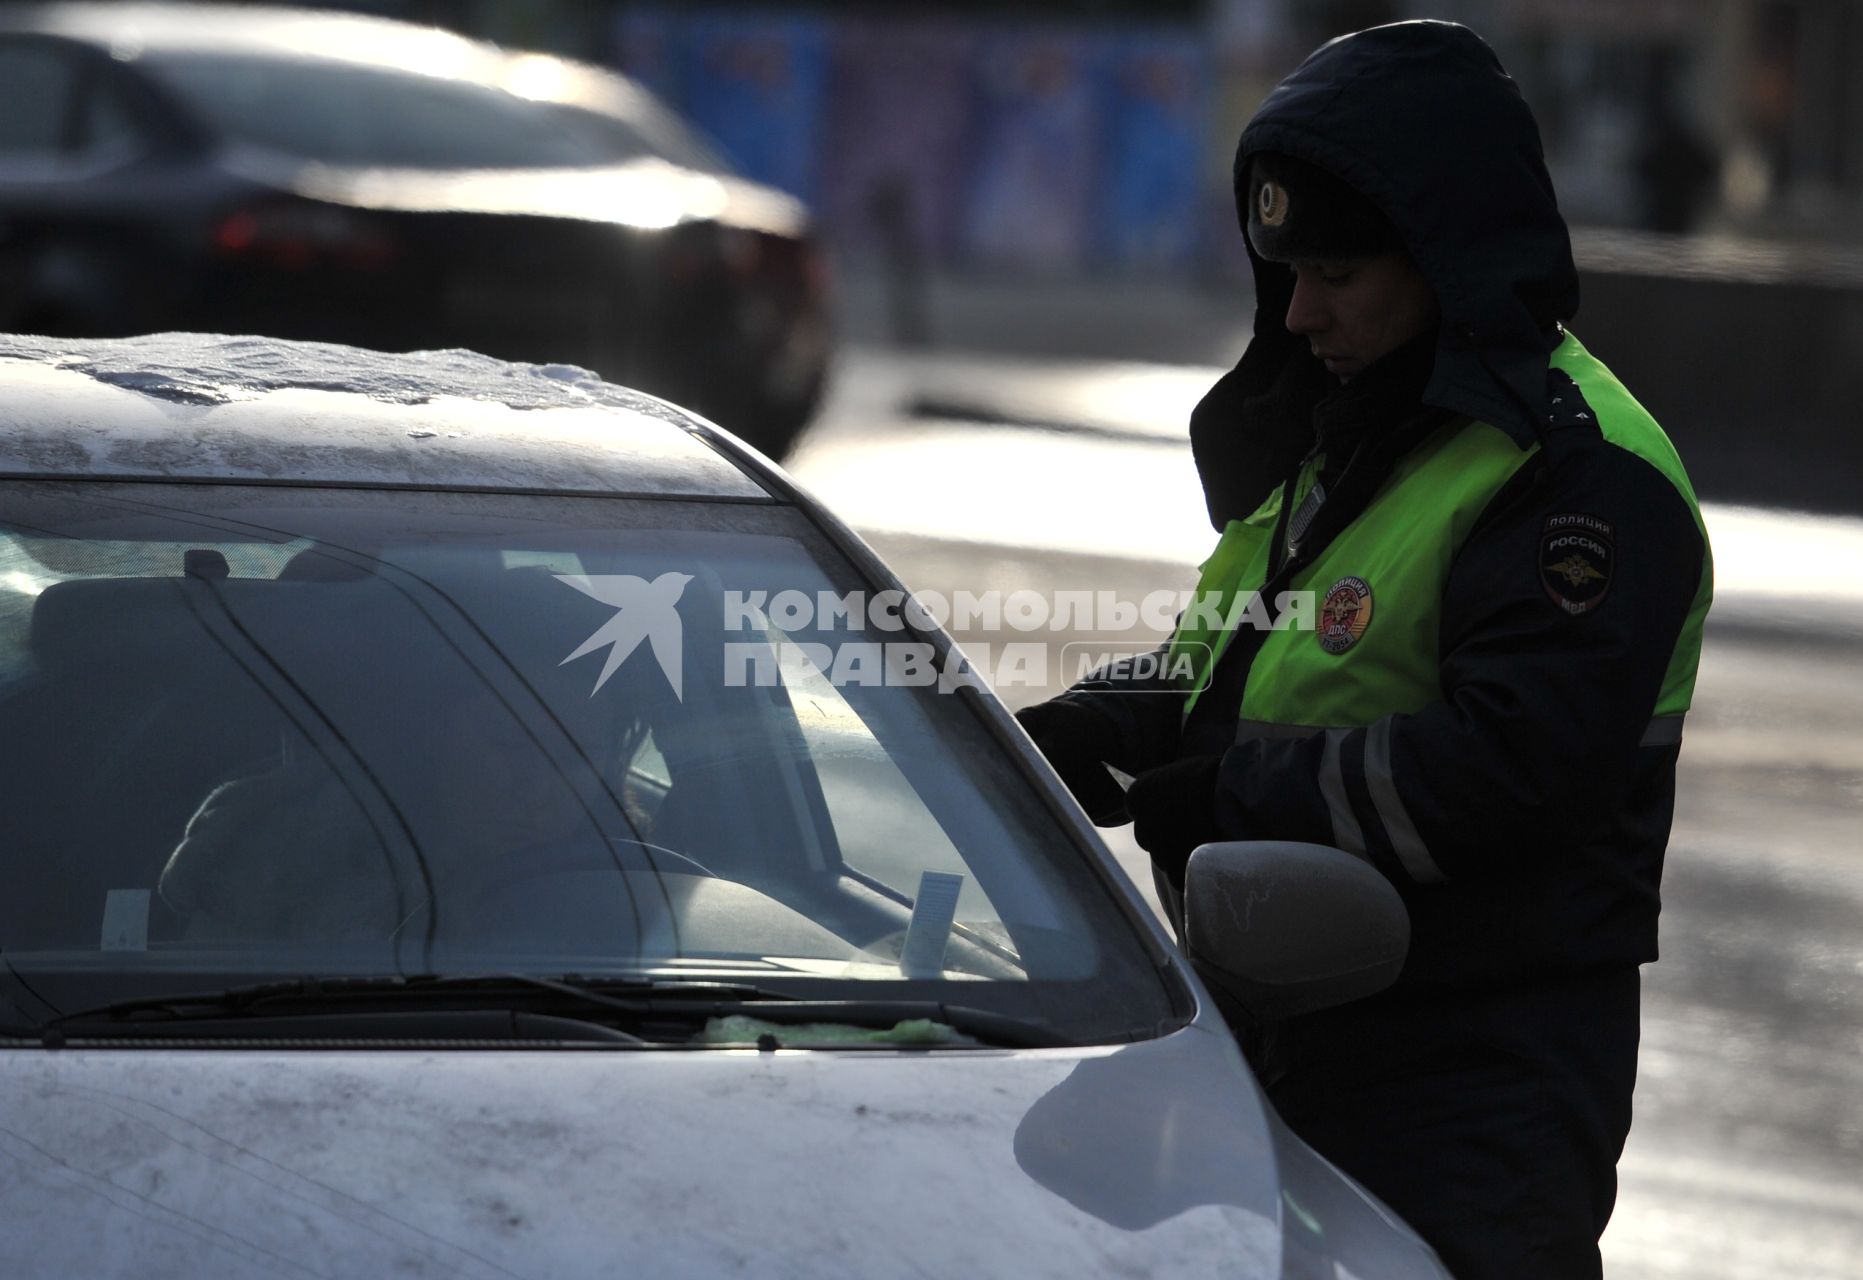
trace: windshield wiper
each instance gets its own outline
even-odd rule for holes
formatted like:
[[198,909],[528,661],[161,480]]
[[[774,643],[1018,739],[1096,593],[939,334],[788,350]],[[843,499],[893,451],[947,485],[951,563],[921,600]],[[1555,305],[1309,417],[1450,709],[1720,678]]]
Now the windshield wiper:
[[[30,1028],[6,1028],[4,1034],[57,1041],[70,1029],[142,1032],[164,1028],[239,1027],[282,1019],[357,1016],[359,1007],[382,1006],[377,1012],[457,1014],[488,1010],[514,1012],[512,1005],[568,1005],[581,1010],[614,1010],[638,1016],[653,1009],[640,998],[663,985],[647,981],[547,977],[515,973],[459,975],[369,975],[290,979],[208,990],[132,998],[65,1013]],[[781,1000],[781,994],[746,985],[717,983],[678,983],[676,989],[721,1000]]]
[[[692,979],[644,979],[567,974],[559,977],[512,973],[464,975],[373,975],[283,980],[204,991],[133,998],[63,1014],[31,1028],[0,1028],[0,1035],[39,1039],[54,1048],[69,1034],[218,1034],[259,1035],[320,1019],[331,1020],[331,1033],[384,1034],[396,1027],[395,1018],[425,1018],[429,1034],[448,1035],[439,1019],[477,1014],[545,1016],[562,1030],[573,1019],[610,1034],[597,1037],[646,1044],[657,1040],[610,1026],[618,1020],[636,1028],[691,1032],[712,1018],[742,1015],[777,1024],[833,1024],[887,1030],[904,1021],[923,1019],[945,1025],[983,1044],[1004,1047],[1046,1047],[1073,1043],[1050,1027],[981,1009],[926,1000],[800,998],[753,984]],[[486,1034],[489,1022],[460,1023],[461,1033]],[[419,1034],[423,1028],[414,1024],[401,1034]],[[525,1030],[513,1021],[511,1035]]]

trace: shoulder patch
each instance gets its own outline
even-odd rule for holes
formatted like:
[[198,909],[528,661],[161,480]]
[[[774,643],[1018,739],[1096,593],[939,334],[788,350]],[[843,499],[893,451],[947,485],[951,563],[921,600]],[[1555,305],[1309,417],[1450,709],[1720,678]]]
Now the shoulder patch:
[[1550,514],[1543,527],[1538,550],[1540,580],[1548,597],[1562,611],[1575,617],[1599,608],[1610,591],[1617,556],[1611,523],[1583,513]]
[[1555,429],[1570,428],[1589,429],[1595,432],[1601,430],[1588,402],[1574,380],[1563,369],[1548,369],[1548,402],[1549,406],[1548,427]]

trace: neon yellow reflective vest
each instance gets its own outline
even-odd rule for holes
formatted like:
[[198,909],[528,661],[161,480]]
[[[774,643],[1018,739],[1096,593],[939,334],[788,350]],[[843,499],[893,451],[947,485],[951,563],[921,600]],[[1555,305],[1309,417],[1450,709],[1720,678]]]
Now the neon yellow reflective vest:
[[[1351,521],[1274,583],[1273,544],[1288,504],[1305,502],[1323,458],[1309,459],[1293,484],[1225,528],[1170,646],[1185,734],[1181,752],[1224,751],[1219,810],[1234,837],[1316,839],[1371,859],[1400,885],[1420,926],[1407,975],[1428,978],[1451,953],[1460,982],[1482,953],[1462,945],[1493,933],[1490,973],[1654,958],[1655,897],[1683,716],[1691,704],[1713,573],[1694,491],[1666,435],[1611,373],[1568,332],[1551,358],[1555,420],[1539,444],[1524,448],[1502,429],[1463,417],[1448,421],[1408,451]],[[1223,618],[1246,619],[1249,595],[1274,585],[1274,629],[1223,626]],[[1451,930],[1422,927],[1445,912],[1457,922]]]

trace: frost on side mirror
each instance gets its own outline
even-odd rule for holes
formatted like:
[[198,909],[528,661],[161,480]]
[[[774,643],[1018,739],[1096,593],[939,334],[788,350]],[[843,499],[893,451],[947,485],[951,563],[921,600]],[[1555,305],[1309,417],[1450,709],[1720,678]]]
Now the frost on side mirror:
[[1393,983],[1404,965],[1410,934],[1408,913],[1394,886],[1367,862],[1333,847],[1295,842],[1218,842],[1197,848],[1187,866],[1184,897],[1184,947],[1198,973],[1219,997],[1258,1017],[1280,1018],[1338,1005],[1374,994]]

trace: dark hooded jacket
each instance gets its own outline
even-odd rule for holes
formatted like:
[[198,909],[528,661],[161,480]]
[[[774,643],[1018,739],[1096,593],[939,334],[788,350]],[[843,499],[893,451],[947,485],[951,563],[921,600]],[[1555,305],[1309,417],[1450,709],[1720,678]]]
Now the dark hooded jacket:
[[[1441,328],[1339,388],[1284,322],[1292,273],[1251,253],[1259,292],[1255,336],[1238,366],[1218,382],[1192,415],[1192,445],[1215,529],[1258,510],[1329,428],[1369,404],[1386,419],[1369,426],[1287,569],[1309,562],[1376,497],[1391,468],[1424,433],[1460,421],[1497,427],[1521,449],[1525,463],[1490,501],[1455,556],[1440,600],[1389,606],[1430,608],[1438,622],[1441,700],[1385,726],[1391,785],[1447,878],[1419,884],[1395,855],[1365,768],[1365,729],[1339,745],[1350,803],[1365,831],[1366,855],[1397,885],[1413,916],[1411,957],[1394,993],[1338,1011],[1344,1040],[1360,1040],[1376,1011],[1444,992],[1493,992],[1584,973],[1628,972],[1656,955],[1657,888],[1671,814],[1679,732],[1652,732],[1652,710],[1674,664],[1689,664],[1709,598],[1706,542],[1687,483],[1605,437],[1578,388],[1548,363],[1578,305],[1578,280],[1531,114],[1487,44],[1460,25],[1410,21],[1346,36],[1319,49],[1268,97],[1242,135],[1234,171],[1246,223],[1247,163],[1258,150],[1293,155],[1344,179],[1389,218],[1440,302]],[[1115,724],[1122,753],[1108,763],[1135,774],[1184,757],[1222,753],[1213,815],[1221,836],[1339,843],[1321,783],[1323,735],[1237,738],[1237,707],[1258,640],[1238,631],[1188,721],[1181,690],[1088,678],[1063,698],[1095,708]],[[1584,512],[1616,527],[1618,554],[1606,603],[1576,618],[1549,604],[1538,555],[1549,520]]]
[[[1269,151],[1296,156],[1335,174],[1367,198],[1393,223],[1442,307],[1433,370],[1420,398],[1429,405],[1501,426],[1526,447],[1539,438],[1550,411],[1546,356],[1559,342],[1558,323],[1572,319],[1580,303],[1578,277],[1531,113],[1488,45],[1468,29],[1448,22],[1395,23],[1336,40],[1320,48],[1270,94],[1242,134],[1233,176],[1246,230],[1247,166],[1254,152]],[[1244,404],[1291,382],[1313,384],[1325,376],[1303,337],[1289,334],[1282,324],[1292,292],[1292,273],[1249,249],[1258,296],[1253,340],[1238,367],[1216,385],[1191,418],[1192,446],[1215,528],[1254,510],[1310,442],[1305,428],[1286,440],[1271,417],[1244,430]],[[1376,107],[1401,100],[1401,113]]]

